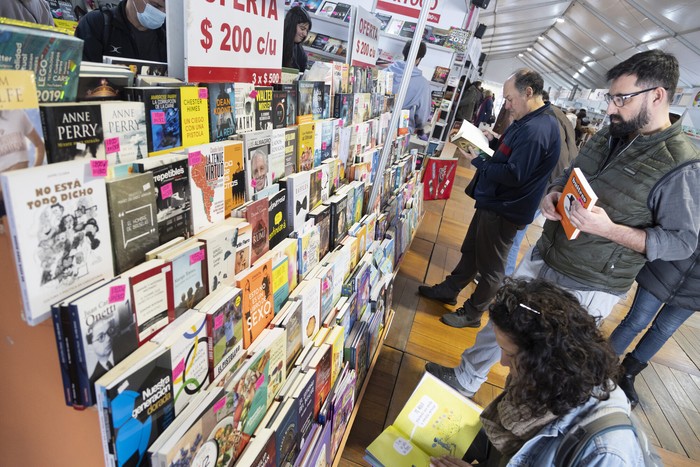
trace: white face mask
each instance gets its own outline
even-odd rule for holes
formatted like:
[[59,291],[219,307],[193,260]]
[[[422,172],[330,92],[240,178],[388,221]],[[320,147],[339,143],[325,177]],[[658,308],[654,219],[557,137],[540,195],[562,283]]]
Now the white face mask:
[[137,12],[137,17],[142,26],[148,29],[153,30],[158,29],[164,24],[166,17],[166,13],[156,8],[152,5],[148,3],[144,0],[145,8],[143,12]]

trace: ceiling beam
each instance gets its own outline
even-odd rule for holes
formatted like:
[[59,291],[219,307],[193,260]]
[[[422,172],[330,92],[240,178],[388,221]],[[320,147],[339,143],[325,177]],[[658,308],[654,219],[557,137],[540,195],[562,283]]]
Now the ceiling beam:
[[572,26],[580,32],[590,39],[599,46],[605,50],[612,56],[616,56],[616,52],[611,49],[604,43],[598,38],[597,38],[583,28],[573,20],[566,23]]
[[578,0],[578,4],[580,5],[586,10],[593,16],[615,33],[634,46],[638,41],[638,40],[620,29],[620,27],[616,25],[611,21],[600,13],[597,9],[592,6],[588,4],[586,0]]
[[503,36],[511,34],[522,34],[535,33],[535,32],[539,33],[544,31],[544,27],[540,27],[524,30],[513,31],[501,32],[495,32],[493,26],[487,27],[487,34],[491,28],[491,35],[485,35],[482,39],[488,39],[497,36]]
[[[533,48],[533,51],[531,52],[533,60],[538,58],[534,55],[537,54],[543,58],[539,60],[542,64],[547,64],[553,71],[559,73],[561,76],[561,73],[565,73],[565,70],[562,69],[548,57],[538,50]],[[572,73],[571,75],[562,75],[565,76],[570,76],[570,80],[574,81],[584,88],[588,88],[589,86],[579,79],[574,77]]]
[[574,85],[565,80],[561,77],[551,72],[546,71],[544,67],[533,60],[525,57],[518,57],[518,59],[524,63],[527,67],[533,69],[542,75],[547,77],[552,81],[563,87],[568,87],[573,88]]
[[693,44],[684,37],[679,35],[664,23],[652,12],[634,0],[624,0],[629,4],[645,16],[668,34],[670,35],[697,55],[700,56],[700,48]]
[[553,67],[549,64],[535,56],[532,52],[528,58],[532,61],[536,63],[540,63],[542,67],[545,67],[551,73],[553,73],[560,77],[564,82],[568,82],[573,84],[578,81],[572,78],[574,77],[565,75],[558,71]]
[[534,22],[539,22],[543,21],[552,20],[561,17],[561,15],[552,15],[554,16],[542,17],[538,17],[528,20],[527,19],[498,24],[493,23],[492,28],[503,27],[525,24],[530,24]]
[[480,18],[489,17],[498,14],[505,14],[517,12],[534,9],[538,9],[563,3],[570,3],[571,0],[552,0],[552,1],[530,5],[524,6],[520,6],[499,8],[495,7],[493,11],[486,11],[480,14]]
[[550,42],[563,52],[563,53],[556,52],[552,50],[545,45],[544,41],[538,41],[538,44],[555,56],[564,57],[568,58],[568,60],[572,61],[576,70],[582,66],[589,72],[597,76],[598,80],[591,79],[590,81],[598,86],[606,82],[604,77],[593,70],[587,67],[583,64],[581,60],[562,47],[550,38],[549,41]]

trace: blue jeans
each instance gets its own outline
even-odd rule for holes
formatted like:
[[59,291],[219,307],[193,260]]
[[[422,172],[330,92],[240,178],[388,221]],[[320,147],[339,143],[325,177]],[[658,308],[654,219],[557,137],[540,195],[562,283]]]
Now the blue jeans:
[[[518,230],[515,237],[514,236],[513,244],[509,252],[507,259],[505,271],[505,276],[512,276],[517,264],[517,259],[521,244],[525,237],[526,230],[529,226],[528,224],[524,229]],[[538,208],[534,215],[534,219],[538,217],[541,213],[540,209]]]
[[644,330],[654,318],[653,324],[645,334],[631,353],[632,357],[643,363],[648,362],[660,349],[672,335],[695,311],[673,305],[665,304],[645,289],[639,286],[628,314],[613,332],[609,338],[614,351],[621,356],[637,335]]

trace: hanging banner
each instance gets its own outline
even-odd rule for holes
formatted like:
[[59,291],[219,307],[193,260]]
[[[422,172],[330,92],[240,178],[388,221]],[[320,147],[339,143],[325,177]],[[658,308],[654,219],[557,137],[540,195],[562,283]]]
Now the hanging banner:
[[[280,82],[283,42],[284,0],[184,0],[184,57],[185,79],[189,82],[246,82],[258,85],[272,85]],[[173,31],[169,22],[169,31]]]
[[351,66],[372,66],[376,65],[378,53],[378,45],[379,33],[381,26],[381,21],[361,6],[357,6],[356,11],[351,51]]
[[[416,19],[419,18],[423,0],[377,0],[376,5],[376,10],[381,10],[387,12],[401,15]],[[428,17],[427,22],[436,24],[440,23],[442,5],[440,0],[426,0],[430,2]],[[454,26],[462,26],[456,24]]]

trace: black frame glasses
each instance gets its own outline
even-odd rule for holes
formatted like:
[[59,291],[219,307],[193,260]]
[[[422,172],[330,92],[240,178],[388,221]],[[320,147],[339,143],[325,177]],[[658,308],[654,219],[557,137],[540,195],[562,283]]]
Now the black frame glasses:
[[613,103],[616,107],[620,108],[623,107],[630,98],[641,94],[646,93],[661,87],[662,86],[657,86],[631,93],[611,95],[610,93],[605,93],[604,98],[607,104]]

